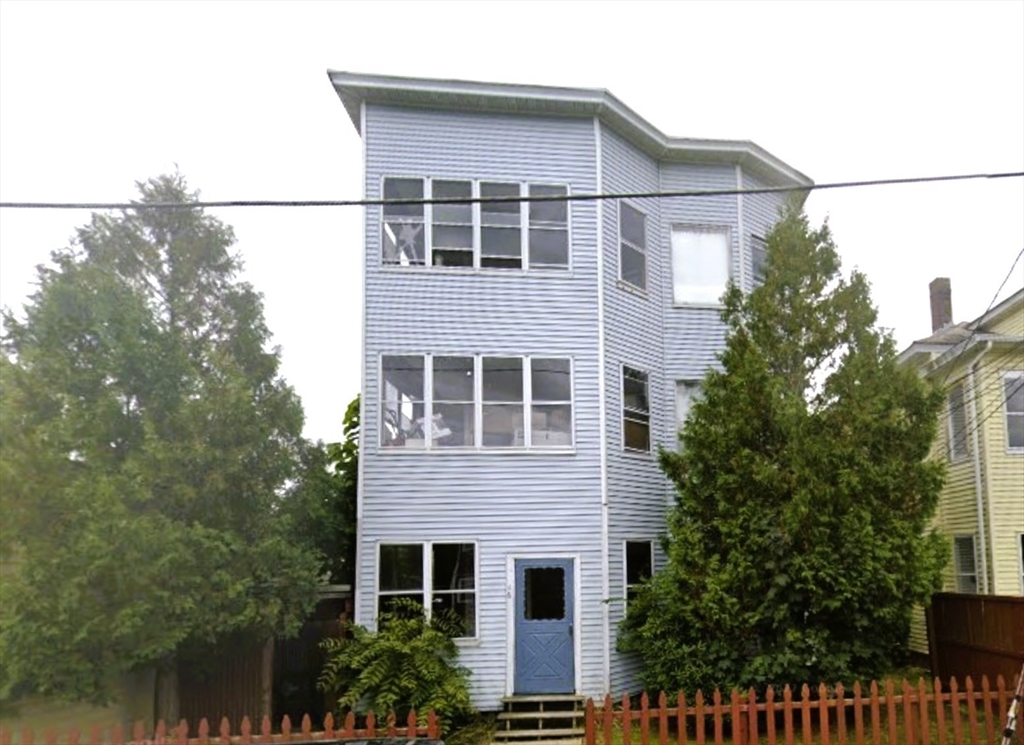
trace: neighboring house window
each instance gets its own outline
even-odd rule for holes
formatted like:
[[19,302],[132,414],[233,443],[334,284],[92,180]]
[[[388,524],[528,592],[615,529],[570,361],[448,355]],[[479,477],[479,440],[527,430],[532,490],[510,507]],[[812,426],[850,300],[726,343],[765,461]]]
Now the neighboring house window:
[[1024,533],[1019,534],[1019,555],[1021,582],[1021,593],[1024,594]]
[[700,395],[701,389],[701,382],[692,380],[676,381],[676,424],[677,436],[681,432],[688,417],[693,404]]
[[1024,372],[1015,371],[1004,374],[1003,380],[1005,399],[1005,406],[1007,441],[1008,448],[1014,450],[1024,450]]
[[[384,199],[453,200],[448,202],[426,204],[384,205],[382,211],[382,264],[398,266],[433,266],[502,269],[522,269],[528,266],[541,269],[567,269],[569,265],[569,201],[554,199],[534,203],[521,201],[524,196],[551,197],[568,196],[568,186],[511,182],[481,182],[464,179],[388,178],[383,179]],[[496,200],[474,204],[467,201],[477,197]]]
[[415,543],[411,544],[380,544],[379,549],[378,576],[378,612],[386,612],[395,598],[406,598],[423,606],[428,614],[446,611],[454,613],[462,623],[464,637],[474,637],[476,633],[475,545],[471,543]]
[[950,459],[954,461],[960,460],[968,456],[967,435],[967,424],[966,409],[964,399],[964,393],[962,385],[956,385],[951,390],[948,397],[949,443]]
[[653,555],[654,545],[652,541],[625,541],[625,579],[624,583],[627,602],[632,600],[636,594],[638,586],[651,577],[653,572]]
[[755,285],[759,285],[763,283],[767,267],[767,244],[764,238],[756,236],[751,236],[751,261],[753,281]]
[[623,407],[623,444],[625,449],[645,452],[650,451],[650,415],[648,373],[624,365],[622,383]]
[[728,284],[730,273],[729,233],[725,230],[673,227],[672,232],[672,254],[673,296],[675,304],[719,304]]
[[571,447],[573,443],[572,365],[570,358],[510,356],[382,355],[381,445],[390,448],[436,449],[453,447],[474,448]]
[[[424,204],[395,205],[384,205],[382,228],[382,260],[384,264],[406,266],[420,266],[426,264]],[[383,189],[384,200],[411,199],[424,199],[424,185],[422,179],[389,178],[384,180]]]
[[619,210],[620,250],[620,276],[621,280],[641,290],[646,290],[647,269],[646,258],[646,238],[645,215],[628,204],[620,203]]
[[962,593],[978,593],[978,580],[976,568],[975,540],[973,535],[954,536],[954,564],[956,591]]

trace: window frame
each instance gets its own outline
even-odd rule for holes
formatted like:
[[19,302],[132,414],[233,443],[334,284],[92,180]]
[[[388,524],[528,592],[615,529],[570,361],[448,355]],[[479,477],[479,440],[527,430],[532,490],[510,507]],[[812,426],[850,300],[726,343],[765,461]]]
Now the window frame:
[[1004,432],[1006,439],[1006,451],[1011,454],[1015,454],[1024,453],[1024,443],[1018,446],[1012,445],[1010,441],[1010,417],[1012,416],[1024,418],[1024,410],[1018,412],[1014,411],[1010,411],[1009,406],[1010,399],[1006,396],[1007,382],[1015,379],[1021,381],[1019,385],[1024,387],[1024,370],[1010,370],[1003,372],[1001,379],[1002,384],[1000,394],[1003,400],[1004,420]]
[[424,600],[423,606],[428,620],[431,615],[433,607],[433,546],[438,545],[473,545],[473,574],[474,586],[472,590],[461,589],[453,591],[442,591],[442,594],[472,593],[474,597],[473,635],[454,637],[455,642],[472,642],[480,640],[480,564],[479,541],[472,539],[452,539],[421,541],[412,541],[400,538],[392,539],[383,538],[376,541],[375,552],[375,562],[376,582],[374,590],[374,623],[376,624],[381,612],[381,597],[408,595],[411,591],[381,591],[381,549],[385,546],[421,546],[423,573],[421,577],[421,590]]
[[624,608],[629,604],[629,590],[640,586],[637,584],[629,584],[629,568],[628,564],[629,550],[629,544],[647,544],[650,552],[650,573],[652,577],[655,572],[655,542],[653,539],[631,538],[627,538],[623,540],[623,562],[622,566],[623,578],[623,602]]
[[[946,405],[947,409],[946,416],[948,444],[947,450],[950,463],[959,463],[968,458],[970,454],[968,439],[969,424],[967,420],[966,401],[967,393],[962,384],[958,383],[949,389],[946,399]],[[953,397],[957,391],[960,399],[959,406],[960,417],[963,423],[961,437],[957,436]],[[962,453],[956,449],[959,443],[962,448]]]
[[[378,229],[377,266],[388,271],[428,271],[436,272],[513,274],[527,272],[565,276],[573,272],[573,226],[572,187],[571,183],[537,179],[477,178],[451,175],[437,176],[411,175],[399,173],[386,173],[379,176],[379,194],[383,199],[385,182],[389,180],[418,180],[423,183],[424,205],[423,219],[424,241],[424,261],[422,265],[385,262],[383,254],[385,205],[379,205],[376,214]],[[485,267],[481,265],[482,238],[482,205],[478,200],[471,203],[471,212],[473,244],[471,265],[434,265],[433,224],[433,204],[428,203],[433,197],[433,185],[435,181],[448,182],[468,182],[471,187],[471,199],[479,200],[481,183],[517,185],[520,189],[518,198],[519,206],[520,254],[522,265],[518,268]],[[531,186],[561,188],[565,190],[567,251],[566,264],[541,264],[532,267],[530,259],[530,213],[528,199]]]
[[[470,452],[493,453],[507,452],[576,453],[576,361],[574,356],[562,353],[538,353],[525,355],[520,353],[462,353],[445,350],[440,352],[420,353],[385,351],[378,354],[377,364],[378,384],[377,403],[379,410],[376,418],[377,434],[377,453],[391,453]],[[391,446],[383,444],[382,437],[386,414],[383,398],[384,372],[384,357],[418,357],[423,359],[424,379],[423,418],[425,422],[433,422],[434,407],[433,384],[433,361],[435,357],[467,357],[473,359],[474,390],[473,403],[474,436],[472,445],[440,446],[433,444],[433,438],[424,433],[424,444],[420,446]],[[522,360],[524,423],[524,445],[500,446],[483,444],[483,358],[512,358]],[[532,394],[532,363],[533,359],[551,359],[567,361],[569,369],[569,401],[556,403],[570,406],[569,429],[569,445],[533,444],[532,431],[532,411],[535,404],[548,405],[553,402],[534,402]]]
[[[732,242],[732,227],[722,224],[694,223],[677,223],[670,224],[669,235],[669,249],[670,269],[669,273],[671,284],[672,307],[679,308],[724,308],[721,298],[728,289],[730,284],[734,282],[734,252]],[[683,233],[699,233],[724,235],[726,248],[726,280],[718,299],[713,301],[697,300],[680,300],[676,298],[675,276],[676,258],[674,242],[674,236],[677,231]]]
[[[954,584],[955,592],[963,594],[980,594],[980,578],[978,572],[978,548],[975,534],[957,534],[953,536],[953,564]],[[968,540],[971,542],[971,554],[973,558],[973,572],[969,573],[962,570],[960,563],[960,555],[957,549],[958,542]],[[962,584],[961,579],[968,577],[973,577],[975,590],[973,592],[962,589]]]
[[[648,214],[637,206],[634,202],[627,200],[619,200],[617,209],[618,241],[618,282],[630,290],[647,296],[649,292],[649,279],[650,281],[648,242]],[[623,277],[623,243],[642,255],[644,260],[644,287],[639,287]],[[644,246],[640,247],[623,237],[623,226],[622,213],[624,207],[631,209],[642,218],[644,230]]]
[[[621,365],[620,380],[621,434],[621,443],[623,452],[637,454],[650,454],[653,450],[653,428],[651,408],[651,388],[650,371],[624,363]],[[644,375],[645,380],[647,405],[647,411],[643,412],[627,409],[625,387],[627,370]],[[634,411],[638,414],[646,415],[647,419],[648,436],[647,438],[648,446],[645,450],[626,446],[626,420],[630,417],[626,416],[630,411]],[[635,419],[631,421],[639,421]]]

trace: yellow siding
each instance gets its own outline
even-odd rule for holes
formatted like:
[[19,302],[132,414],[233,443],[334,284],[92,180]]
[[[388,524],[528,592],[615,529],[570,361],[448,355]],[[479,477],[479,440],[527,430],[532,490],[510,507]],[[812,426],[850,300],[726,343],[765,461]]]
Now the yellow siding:
[[1017,335],[1024,336],[1024,303],[1021,303],[1015,308],[1005,314],[994,323],[989,326],[989,330],[993,333],[1011,335]]
[[925,617],[925,609],[919,606],[915,606],[912,612],[911,624],[908,645],[910,651],[922,654],[928,654],[929,650],[928,644],[927,629]]

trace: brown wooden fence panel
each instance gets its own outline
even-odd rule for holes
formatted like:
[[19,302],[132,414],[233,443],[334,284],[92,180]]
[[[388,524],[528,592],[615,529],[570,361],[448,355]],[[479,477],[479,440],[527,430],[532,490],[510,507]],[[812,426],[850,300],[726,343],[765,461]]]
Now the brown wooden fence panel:
[[945,681],[953,677],[963,680],[968,675],[979,681],[983,675],[993,680],[1001,674],[1007,682],[1015,679],[1024,664],[1024,597],[938,593],[932,597],[932,604],[927,615],[930,655],[934,674]]

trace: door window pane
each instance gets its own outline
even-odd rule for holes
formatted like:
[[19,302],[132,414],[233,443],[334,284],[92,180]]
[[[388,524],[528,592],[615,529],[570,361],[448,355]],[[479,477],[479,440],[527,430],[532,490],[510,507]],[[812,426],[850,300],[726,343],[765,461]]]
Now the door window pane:
[[565,601],[565,573],[562,567],[527,567],[524,572],[525,585],[524,589],[525,609],[525,620],[560,620],[566,618]]

